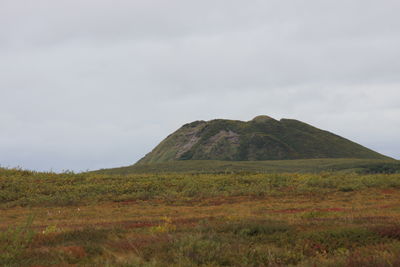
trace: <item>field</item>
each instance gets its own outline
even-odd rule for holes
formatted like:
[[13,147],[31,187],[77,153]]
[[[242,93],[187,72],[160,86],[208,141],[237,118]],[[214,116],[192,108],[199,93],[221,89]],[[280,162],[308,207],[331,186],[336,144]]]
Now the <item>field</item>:
[[297,173],[339,172],[351,172],[374,173],[378,172],[393,173],[400,173],[400,161],[392,159],[357,159],[339,158],[331,159],[311,159],[289,160],[246,161],[228,161],[206,160],[186,160],[147,164],[137,164],[125,167],[98,170],[96,173],[107,174],[121,174],[144,173],[169,173],[173,172],[190,173],[228,173],[233,172],[270,173],[280,173],[284,172]]
[[366,174],[347,172],[288,173],[192,173],[129,174],[125,175],[93,173],[69,173],[57,174],[0,168],[0,266],[400,266],[400,174]]

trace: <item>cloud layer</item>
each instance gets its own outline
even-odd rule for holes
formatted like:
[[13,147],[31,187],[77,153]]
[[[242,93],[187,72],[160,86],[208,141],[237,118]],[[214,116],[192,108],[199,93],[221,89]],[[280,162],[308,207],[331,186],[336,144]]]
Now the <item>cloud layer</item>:
[[0,107],[0,165],[5,166],[18,166],[40,170],[85,170],[132,164],[150,150],[169,133],[188,121],[224,118],[248,120],[259,114],[265,114],[278,118],[295,118],[339,134],[392,157],[400,158],[400,101],[400,34],[400,2],[396,0],[296,1],[192,1],[174,0],[170,1],[74,0],[66,1],[36,0],[2,0],[0,4],[0,89],[2,100]]

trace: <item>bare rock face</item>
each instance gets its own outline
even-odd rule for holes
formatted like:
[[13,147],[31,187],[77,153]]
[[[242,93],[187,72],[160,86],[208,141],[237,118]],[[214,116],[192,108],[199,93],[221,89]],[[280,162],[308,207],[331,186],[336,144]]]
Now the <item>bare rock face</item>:
[[237,161],[260,160],[302,159],[313,158],[360,158],[383,159],[388,158],[380,154],[339,136],[296,120],[288,119],[277,120],[265,115],[260,115],[249,121],[227,120],[220,119],[208,121],[197,121],[186,124],[165,139],[136,164],[155,163],[180,160],[228,160]]

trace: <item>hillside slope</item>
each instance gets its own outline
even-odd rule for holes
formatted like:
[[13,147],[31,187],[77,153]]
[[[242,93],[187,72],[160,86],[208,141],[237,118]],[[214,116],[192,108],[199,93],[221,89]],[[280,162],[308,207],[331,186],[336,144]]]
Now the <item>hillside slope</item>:
[[389,158],[349,140],[329,132],[317,128],[297,120],[287,119],[276,120],[267,116],[259,116],[250,121],[224,120],[220,119],[208,121],[197,121],[184,125],[165,139],[136,164],[148,164],[184,160],[208,160],[241,161],[278,160],[299,159],[336,158],[384,159]]

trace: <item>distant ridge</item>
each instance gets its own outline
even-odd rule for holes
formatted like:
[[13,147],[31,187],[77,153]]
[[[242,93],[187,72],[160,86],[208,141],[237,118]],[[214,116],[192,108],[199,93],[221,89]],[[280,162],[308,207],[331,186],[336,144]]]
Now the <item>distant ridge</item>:
[[187,160],[208,160],[241,161],[281,160],[333,158],[380,159],[391,159],[356,143],[327,131],[322,130],[297,120],[289,119],[276,120],[268,116],[262,115],[248,121],[218,119],[209,121],[196,121],[184,125],[165,139],[149,153],[135,164],[139,165]]

